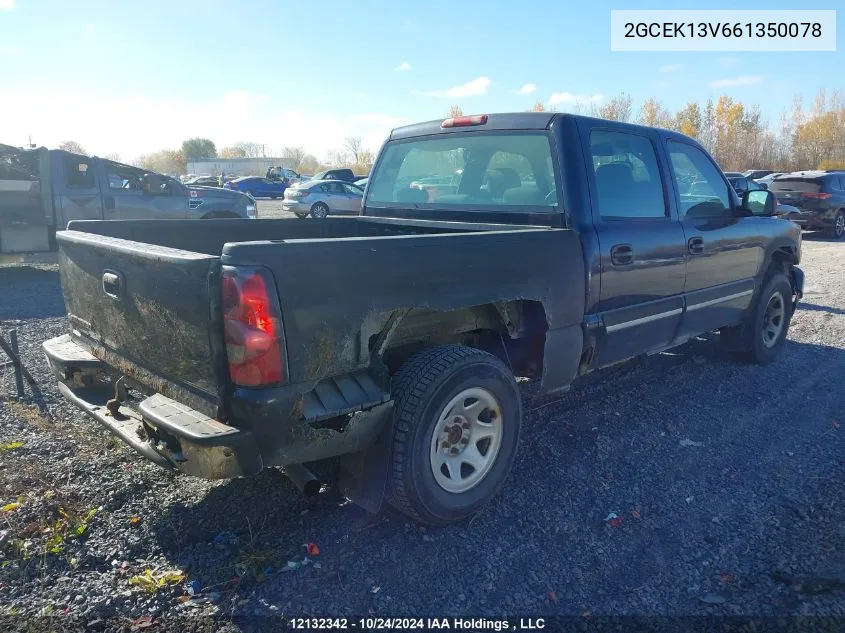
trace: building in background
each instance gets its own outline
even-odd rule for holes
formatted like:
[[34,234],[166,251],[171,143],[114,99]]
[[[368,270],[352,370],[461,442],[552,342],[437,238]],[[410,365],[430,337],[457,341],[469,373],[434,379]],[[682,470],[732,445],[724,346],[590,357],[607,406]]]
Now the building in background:
[[254,158],[218,158],[187,161],[187,173],[195,175],[219,176],[221,173],[227,176],[264,176],[269,167],[283,165],[282,159],[275,157],[258,157]]

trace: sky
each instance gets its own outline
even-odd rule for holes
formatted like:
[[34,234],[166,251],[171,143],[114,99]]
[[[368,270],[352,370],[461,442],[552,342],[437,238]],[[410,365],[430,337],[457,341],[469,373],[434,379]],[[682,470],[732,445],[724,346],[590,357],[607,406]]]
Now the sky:
[[[394,126],[444,117],[451,104],[459,104],[466,114],[526,110],[539,100],[562,111],[578,102],[600,104],[623,91],[633,97],[635,111],[646,97],[655,97],[673,112],[688,102],[726,95],[758,105],[773,124],[798,93],[809,103],[821,87],[829,91],[845,89],[845,27],[837,29],[837,52],[729,53],[705,52],[610,52],[610,9],[795,9],[801,6],[785,0],[636,2],[512,0],[396,0],[310,3],[281,0],[145,0],[136,3],[111,0],[0,0],[0,144],[25,145],[31,135],[33,143],[50,147],[71,139],[97,155],[117,153],[125,162],[156,150],[178,147],[183,139],[196,136],[210,137],[219,148],[241,141],[264,143],[270,149],[298,145],[322,159],[348,136],[359,136],[374,152]],[[840,0],[815,0],[811,9],[836,9]]]

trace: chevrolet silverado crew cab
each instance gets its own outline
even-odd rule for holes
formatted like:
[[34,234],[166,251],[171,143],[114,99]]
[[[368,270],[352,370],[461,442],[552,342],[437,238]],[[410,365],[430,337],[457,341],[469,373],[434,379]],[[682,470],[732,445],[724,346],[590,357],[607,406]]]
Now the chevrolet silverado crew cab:
[[[307,463],[338,456],[339,487],[347,497],[375,512],[384,499],[416,520],[435,525],[463,519],[480,509],[503,485],[514,460],[524,414],[515,376],[533,377],[545,392],[561,391],[586,373],[642,354],[657,353],[712,330],[740,358],[764,365],[780,354],[803,283],[800,230],[794,223],[773,217],[773,195],[764,190],[738,195],[708,153],[694,140],[670,131],[560,113],[520,113],[460,117],[394,129],[376,159],[359,217],[320,220],[207,221],[200,232],[188,221],[74,222],[58,235],[60,268],[70,332],[43,345],[64,396],[153,462],[204,478],[233,478],[280,466],[306,494],[320,488]],[[449,185],[423,188],[411,185],[423,180]]]
[[17,253],[55,250],[55,232],[75,220],[254,218],[256,211],[255,201],[241,193],[210,187],[184,185],[176,179],[105,159],[45,148],[23,149],[0,144],[0,253]]

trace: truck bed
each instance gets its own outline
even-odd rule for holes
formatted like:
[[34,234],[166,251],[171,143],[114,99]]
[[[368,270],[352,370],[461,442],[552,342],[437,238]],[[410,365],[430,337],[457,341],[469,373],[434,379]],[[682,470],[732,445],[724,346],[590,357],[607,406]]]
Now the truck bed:
[[63,289],[74,336],[95,356],[151,393],[161,393],[219,420],[228,387],[220,310],[220,266],[263,266],[272,272],[280,299],[286,350],[288,383],[304,394],[325,378],[351,376],[370,367],[372,347],[395,315],[455,310],[516,300],[531,300],[543,305],[548,330],[547,351],[556,334],[577,326],[579,347],[585,276],[579,239],[575,231],[522,226],[355,217],[320,221],[266,220],[149,221],[75,222],[57,235]]

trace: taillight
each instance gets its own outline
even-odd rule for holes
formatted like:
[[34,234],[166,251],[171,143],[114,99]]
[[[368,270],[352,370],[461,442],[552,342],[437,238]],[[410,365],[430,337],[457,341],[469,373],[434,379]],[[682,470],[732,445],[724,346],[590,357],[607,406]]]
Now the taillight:
[[253,268],[224,267],[222,275],[222,308],[224,323],[224,331],[230,378],[235,385],[249,387],[260,387],[281,383],[286,380],[282,352],[282,331],[280,311],[272,279],[268,272]]
[[802,193],[802,198],[820,199],[825,200],[823,199],[828,199],[832,197],[832,193]]
[[488,115],[482,115],[464,116],[452,118],[444,120],[441,125],[441,128],[449,128],[482,125],[486,124],[488,120]]

